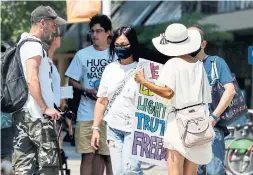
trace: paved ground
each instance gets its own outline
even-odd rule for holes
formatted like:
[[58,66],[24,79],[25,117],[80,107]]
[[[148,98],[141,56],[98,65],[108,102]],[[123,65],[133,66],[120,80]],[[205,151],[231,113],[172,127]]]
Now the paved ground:
[[[80,165],[80,160],[81,160],[80,156],[81,155],[76,153],[74,147],[69,144],[71,143],[68,143],[64,142],[63,147],[66,154],[69,158],[68,159],[68,166],[71,170],[71,175],[79,175],[80,173],[79,169]],[[155,167],[149,170],[144,171],[144,174],[147,175],[167,175],[167,170],[165,168],[156,166]],[[231,175],[229,172],[228,175]]]
[[[68,166],[70,170],[71,168],[71,175],[79,175],[80,173],[79,169],[80,165],[80,154],[77,154],[73,146],[70,146],[70,143],[68,143],[64,142],[63,147],[65,152],[68,157]],[[165,168],[159,167],[155,167],[151,169],[150,170],[144,171],[145,175],[155,175],[153,174],[160,175],[167,175],[167,172]]]

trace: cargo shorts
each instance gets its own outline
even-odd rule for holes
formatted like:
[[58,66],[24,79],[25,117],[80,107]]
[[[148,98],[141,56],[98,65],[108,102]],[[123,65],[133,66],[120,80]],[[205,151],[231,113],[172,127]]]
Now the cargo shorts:
[[58,145],[57,138],[57,134],[55,128],[55,122],[48,119],[43,118],[35,119],[31,116],[29,112],[23,109],[23,110],[17,112],[13,114],[14,135],[13,146],[13,156],[12,163],[14,167],[15,175],[31,175],[35,172],[36,166],[40,165],[39,166],[39,171],[40,175],[50,175],[54,174],[55,175],[59,174],[59,156],[57,151]]

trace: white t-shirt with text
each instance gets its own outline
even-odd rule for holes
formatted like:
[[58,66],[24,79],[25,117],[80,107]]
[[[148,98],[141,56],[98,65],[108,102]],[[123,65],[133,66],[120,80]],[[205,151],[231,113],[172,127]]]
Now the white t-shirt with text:
[[[93,46],[92,44],[91,46],[90,46],[79,51],[77,53],[73,59],[65,74],[67,76],[77,81],[81,82],[84,88],[94,89],[98,89],[100,82],[101,77],[104,70],[106,66],[111,60],[109,57],[109,53],[108,49],[101,51],[96,50]],[[81,94],[81,98],[77,114],[77,121],[92,121],[94,118],[94,112],[95,102],[97,101],[92,100],[89,98],[82,95]]]
[[[127,132],[132,132],[132,120],[135,115],[135,99],[136,91],[138,86],[134,79],[133,75],[125,84],[120,94],[116,98],[104,119],[110,127],[116,129]],[[137,61],[127,65],[123,65],[116,61],[107,66],[103,74],[98,92],[97,97],[107,97],[110,102],[115,92],[119,87],[123,81],[127,72],[135,70],[137,66]]]

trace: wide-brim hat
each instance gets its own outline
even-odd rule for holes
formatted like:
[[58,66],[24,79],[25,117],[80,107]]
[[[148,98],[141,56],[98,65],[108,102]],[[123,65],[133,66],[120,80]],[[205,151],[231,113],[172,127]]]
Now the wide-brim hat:
[[158,37],[152,39],[153,44],[158,51],[165,55],[170,56],[177,56],[184,55],[195,52],[196,51],[200,48],[201,42],[201,36],[198,30],[187,30],[187,29],[184,25],[177,23],[175,23],[168,26],[165,32]]

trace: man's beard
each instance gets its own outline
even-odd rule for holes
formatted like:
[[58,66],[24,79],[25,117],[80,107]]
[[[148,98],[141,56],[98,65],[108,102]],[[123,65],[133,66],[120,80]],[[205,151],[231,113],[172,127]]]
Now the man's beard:
[[48,29],[46,25],[43,30],[43,34],[42,35],[41,40],[47,44],[50,45],[54,38],[53,35],[53,33],[50,34],[49,30]]

